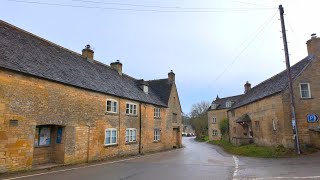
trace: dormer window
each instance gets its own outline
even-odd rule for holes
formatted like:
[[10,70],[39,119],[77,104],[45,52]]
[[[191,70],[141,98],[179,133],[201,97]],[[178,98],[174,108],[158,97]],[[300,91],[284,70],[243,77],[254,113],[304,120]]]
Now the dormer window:
[[144,93],[148,94],[148,86],[144,85],[143,84],[143,89]]
[[226,107],[229,108],[231,107],[232,103],[231,101],[227,101],[226,103]]
[[212,104],[211,107],[211,109],[216,109],[218,105],[219,104]]
[[139,84],[141,89],[142,89],[144,93],[148,94],[149,88],[148,89],[149,84],[145,81],[142,79],[140,81],[139,79]]

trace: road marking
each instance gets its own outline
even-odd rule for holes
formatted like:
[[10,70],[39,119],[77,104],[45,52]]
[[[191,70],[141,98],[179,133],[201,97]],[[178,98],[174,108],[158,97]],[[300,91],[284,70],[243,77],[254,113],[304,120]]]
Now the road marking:
[[108,164],[112,164],[120,162],[132,160],[155,155],[162,153],[170,152],[175,151],[180,149],[176,149],[174,150],[166,151],[152,154],[146,155],[142,155],[135,157],[119,160],[107,162],[96,164],[79,167],[66,169],[65,169],[53,171],[41,173],[36,174],[32,174],[28,175],[15,177],[4,179],[2,180],[12,180],[24,178],[38,176],[43,175],[56,173],[61,172],[76,170],[81,169],[92,167],[94,167]]
[[239,161],[237,157],[235,156],[233,156],[234,161],[235,165],[235,169],[233,175],[233,180],[236,180],[235,176],[236,178],[238,171],[238,163]]
[[258,178],[252,178],[256,180],[271,179],[313,179],[318,178],[316,179],[320,178],[320,176],[307,176],[303,177],[272,177]]

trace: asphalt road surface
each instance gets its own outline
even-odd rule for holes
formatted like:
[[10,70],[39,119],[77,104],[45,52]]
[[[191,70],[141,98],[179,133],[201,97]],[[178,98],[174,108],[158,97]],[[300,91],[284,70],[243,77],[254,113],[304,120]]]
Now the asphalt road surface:
[[93,163],[83,166],[69,166],[56,168],[49,170],[45,170],[2,176],[0,179],[42,180],[206,180],[210,180],[263,179],[320,179],[320,153],[297,158],[267,159],[239,157],[230,155],[223,152],[219,147],[205,143],[194,142],[194,138],[183,137],[183,142],[185,148],[143,156],[138,156],[125,159],[106,162]]

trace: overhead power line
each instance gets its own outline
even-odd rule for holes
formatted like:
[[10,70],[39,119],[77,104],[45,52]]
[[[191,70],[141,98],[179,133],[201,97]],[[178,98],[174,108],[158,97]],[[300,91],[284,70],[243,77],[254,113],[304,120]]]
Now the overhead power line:
[[[190,7],[172,6],[166,6],[148,5],[138,4],[126,3],[122,3],[106,2],[102,1],[84,0],[70,0],[72,1],[85,3],[102,4],[109,5],[126,6],[139,7],[150,8],[169,9],[173,9],[192,10],[230,10],[249,9],[276,9],[271,7],[258,8],[216,8],[198,7]],[[235,2],[243,3],[245,2],[236,1]],[[246,3],[244,4],[249,4],[253,5],[250,3]]]
[[[277,13],[277,12],[273,14],[272,17],[271,17],[256,30],[251,36],[253,36],[245,47],[237,54],[229,65],[215,78],[213,82],[215,82],[221,78],[232,66],[239,58],[245,51],[255,40],[261,32],[265,30],[265,29],[275,17]],[[248,39],[246,39],[240,46],[244,45],[247,40]],[[221,87],[218,92],[219,92],[223,89]]]
[[239,1],[233,0],[232,2],[244,4],[248,5],[252,5],[262,7],[268,7],[273,8],[270,6],[259,4],[254,3]]
[[167,10],[147,9],[124,8],[111,7],[93,6],[79,5],[69,4],[53,3],[41,2],[37,1],[17,0],[8,0],[6,1],[20,3],[36,4],[41,5],[56,6],[65,7],[80,8],[95,9],[108,10],[127,11],[147,12],[154,12],[173,13],[208,13],[227,12],[242,12],[251,11],[266,10],[275,9],[273,8],[222,8],[218,8],[214,10]]

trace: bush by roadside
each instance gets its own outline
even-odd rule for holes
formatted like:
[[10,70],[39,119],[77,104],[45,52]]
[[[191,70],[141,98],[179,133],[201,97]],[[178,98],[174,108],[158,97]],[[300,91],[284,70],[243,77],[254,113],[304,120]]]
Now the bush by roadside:
[[[254,157],[267,158],[291,157],[293,157],[297,156],[297,155],[293,149],[284,148],[283,146],[271,147],[258,146],[253,144],[248,145],[236,146],[235,146],[229,142],[224,140],[220,140],[222,141],[209,141],[208,143],[221,146],[226,152],[237,155],[244,156]],[[303,153],[305,154],[309,154],[317,151],[316,149],[307,147],[303,149]]]
[[204,142],[209,141],[209,140],[208,136],[202,136],[198,137],[198,136],[194,139],[198,142]]

